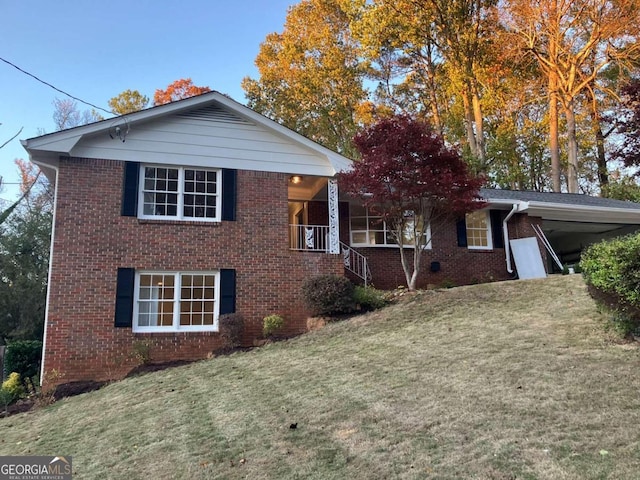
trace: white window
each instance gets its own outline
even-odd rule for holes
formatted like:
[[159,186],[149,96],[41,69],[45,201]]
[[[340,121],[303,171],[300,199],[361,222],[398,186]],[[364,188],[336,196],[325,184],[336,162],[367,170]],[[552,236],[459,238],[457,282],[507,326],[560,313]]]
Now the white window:
[[214,169],[156,166],[147,165],[142,167],[140,181],[139,218],[162,218],[207,221],[220,221],[221,189],[221,171]]
[[219,301],[219,289],[220,277],[219,272],[148,272],[142,271],[136,273],[135,288],[133,332],[206,331],[218,331]]
[[479,210],[474,212],[466,214],[466,223],[467,245],[469,249],[493,249],[489,215],[489,210]]
[[[398,246],[393,236],[391,231],[381,217],[373,215],[367,208],[357,205],[350,205],[350,238],[352,246]],[[414,243],[413,220],[408,220],[403,241],[405,246],[412,246]],[[426,233],[430,240],[430,226],[427,226]],[[428,242],[427,249],[431,249],[431,241]],[[408,217],[412,215],[412,212],[407,212]]]

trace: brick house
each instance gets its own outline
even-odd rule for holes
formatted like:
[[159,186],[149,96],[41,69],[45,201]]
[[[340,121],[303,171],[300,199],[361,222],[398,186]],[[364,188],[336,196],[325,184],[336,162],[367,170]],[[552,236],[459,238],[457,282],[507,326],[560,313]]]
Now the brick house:
[[[61,375],[51,383],[122,378],[138,364],[134,354],[137,345],[146,344],[152,362],[201,359],[223,346],[218,323],[220,316],[234,312],[244,318],[243,344],[250,345],[262,335],[262,318],[275,312],[285,317],[285,335],[305,332],[307,315],[300,294],[300,286],[307,277],[322,274],[348,275],[356,281],[369,281],[379,288],[393,288],[404,283],[397,247],[393,245],[383,223],[357,204],[339,195],[335,174],[351,165],[349,160],[260,115],[218,92],[209,93],[119,117],[22,141],[28,153],[55,186],[55,202],[42,370],[45,383],[54,370]],[[488,207],[446,227],[433,236],[419,287],[449,283],[461,284],[515,278],[509,247],[511,239],[535,237],[534,226],[551,221],[564,228],[577,212],[607,216],[608,225],[640,224],[639,206],[623,202],[583,206],[562,199],[512,197],[512,192],[485,190]],[[539,245],[542,259],[546,251]]]

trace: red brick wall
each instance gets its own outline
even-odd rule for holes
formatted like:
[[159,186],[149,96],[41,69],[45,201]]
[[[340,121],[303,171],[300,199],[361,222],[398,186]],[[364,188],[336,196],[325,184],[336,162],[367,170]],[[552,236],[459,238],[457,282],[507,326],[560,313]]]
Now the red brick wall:
[[[506,271],[505,248],[495,248],[491,250],[476,250],[457,246],[457,234],[455,222],[450,223],[432,232],[432,248],[425,251],[422,260],[422,266],[418,281],[418,288],[428,288],[434,286],[474,284],[516,278]],[[400,253],[398,247],[378,247],[362,248],[358,247],[356,250],[366,256],[372,276],[372,283],[376,288],[391,289],[407,285],[400,258]],[[524,214],[516,214],[509,220],[509,237],[512,238],[536,237],[530,223],[540,224],[542,219]],[[440,262],[439,272],[431,272],[431,262]],[[544,261],[546,258],[546,251],[538,241]],[[413,250],[406,249],[407,255],[413,255]],[[357,280],[350,275],[353,280]]]
[[292,335],[304,331],[306,315],[299,291],[304,279],[311,275],[343,272],[341,256],[318,253],[289,251],[286,174],[238,171],[237,221],[212,223],[141,220],[120,215],[123,172],[123,162],[73,158],[61,160],[58,181],[58,193],[44,364],[46,380],[54,369],[62,375],[51,384],[83,380],[103,380],[121,378],[139,363],[131,356],[137,343],[149,342],[152,362],[202,359],[222,345],[219,333],[132,333],[131,328],[114,328],[114,316],[117,268],[122,267],[155,270],[216,270],[222,268],[235,268],[237,277],[236,311],[243,316],[245,324],[243,343],[249,344],[262,334],[262,318],[275,312],[286,318],[285,334]]

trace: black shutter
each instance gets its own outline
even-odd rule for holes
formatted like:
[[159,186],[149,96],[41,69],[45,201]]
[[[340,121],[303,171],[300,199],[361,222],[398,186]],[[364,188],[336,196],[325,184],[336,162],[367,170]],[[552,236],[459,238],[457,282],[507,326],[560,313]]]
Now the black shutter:
[[495,248],[504,248],[504,241],[502,227],[502,212],[499,210],[490,210],[490,217],[493,246]]
[[236,214],[237,182],[237,171],[233,169],[222,169],[222,206],[221,219],[227,221],[235,221]]
[[122,197],[121,216],[137,216],[137,210],[140,164],[137,162],[125,162],[124,170],[123,187]]
[[221,269],[220,274],[220,309],[219,313],[221,314],[235,313],[236,305],[235,298],[236,300],[236,271],[233,269]]
[[467,240],[466,221],[464,217],[456,222],[457,237],[458,247],[467,247]]
[[135,278],[135,268],[118,268],[117,277],[115,316],[114,326],[118,328],[132,328],[132,322]]

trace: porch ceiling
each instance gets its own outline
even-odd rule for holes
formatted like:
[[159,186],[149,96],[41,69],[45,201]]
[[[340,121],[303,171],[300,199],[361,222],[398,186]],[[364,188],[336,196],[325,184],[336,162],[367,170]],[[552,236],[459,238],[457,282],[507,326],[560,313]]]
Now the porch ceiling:
[[542,227],[544,232],[550,239],[569,234],[607,235],[626,232],[629,227],[628,225],[611,223],[580,222],[552,220],[543,220]]
[[299,176],[293,175],[289,177],[288,190],[288,196],[289,200],[298,200],[305,201],[317,199],[322,199],[326,201],[328,192],[327,184],[328,180],[326,177],[308,176]]

